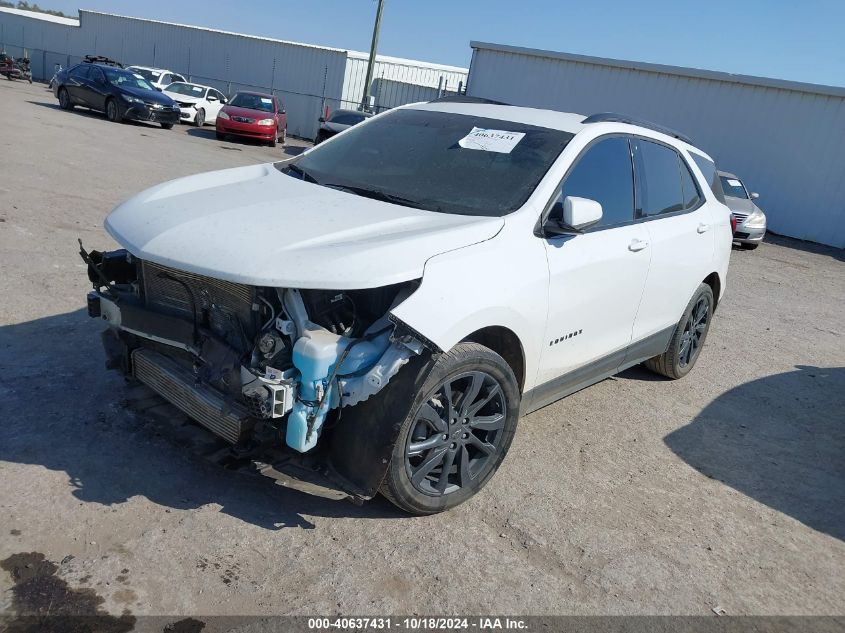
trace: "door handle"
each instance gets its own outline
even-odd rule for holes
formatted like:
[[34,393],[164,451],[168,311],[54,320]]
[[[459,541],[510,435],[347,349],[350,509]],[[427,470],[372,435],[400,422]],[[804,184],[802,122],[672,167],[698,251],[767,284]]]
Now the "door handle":
[[629,250],[633,252],[637,252],[647,248],[649,244],[648,241],[636,239],[631,241],[628,247]]
[[710,226],[709,224],[703,223],[699,223],[698,227],[697,228],[697,232],[700,234],[704,233],[709,230]]

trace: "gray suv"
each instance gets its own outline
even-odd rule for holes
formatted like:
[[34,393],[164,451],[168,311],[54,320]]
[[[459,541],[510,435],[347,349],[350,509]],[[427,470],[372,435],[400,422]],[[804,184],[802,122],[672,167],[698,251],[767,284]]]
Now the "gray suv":
[[766,217],[762,210],[753,201],[759,198],[759,193],[749,193],[743,182],[735,175],[727,172],[718,171],[725,197],[725,203],[730,209],[737,221],[737,226],[734,235],[734,239],[741,247],[749,250],[754,249],[762,242],[766,232]]

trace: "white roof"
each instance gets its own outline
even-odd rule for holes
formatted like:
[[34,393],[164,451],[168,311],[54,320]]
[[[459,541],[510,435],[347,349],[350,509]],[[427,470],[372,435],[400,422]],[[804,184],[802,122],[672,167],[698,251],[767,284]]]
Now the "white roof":
[[79,26],[79,19],[58,16],[40,12],[17,9],[14,8],[0,7],[0,12],[12,14],[34,19],[70,26]]
[[564,131],[576,134],[584,128],[584,115],[550,110],[517,106],[470,102],[444,101],[412,104],[409,108],[430,111],[449,112],[520,123]]
[[151,67],[140,65],[131,65],[126,67],[128,69],[136,69],[153,71],[163,73],[173,73],[174,71],[167,69],[155,67]]

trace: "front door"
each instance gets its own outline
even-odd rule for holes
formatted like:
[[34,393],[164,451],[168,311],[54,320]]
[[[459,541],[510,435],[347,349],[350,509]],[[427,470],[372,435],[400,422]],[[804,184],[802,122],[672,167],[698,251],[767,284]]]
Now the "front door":
[[602,204],[602,220],[581,234],[545,238],[550,277],[548,317],[538,379],[539,388],[532,409],[553,400],[600,375],[612,372],[622,363],[649,270],[651,253],[647,228],[634,221],[634,188],[631,144],[626,136],[609,136],[600,138],[587,148],[566,177],[551,210],[551,214],[562,214],[562,200],[567,196],[588,198]]

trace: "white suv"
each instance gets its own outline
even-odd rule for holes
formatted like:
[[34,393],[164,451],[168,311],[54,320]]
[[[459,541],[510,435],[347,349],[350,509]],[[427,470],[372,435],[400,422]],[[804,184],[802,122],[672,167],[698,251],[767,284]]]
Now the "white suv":
[[668,378],[681,378],[695,365],[725,285],[731,244],[730,218],[713,161],[677,133],[615,115],[581,115],[501,105],[465,97],[404,106],[373,117],[287,162],[238,168],[179,179],[142,192],[112,211],[105,228],[126,250],[84,253],[95,289],[88,297],[89,313],[108,322],[105,340],[110,365],[136,377],[254,460],[264,474],[313,493],[367,499],[379,492],[410,513],[426,514],[448,509],[470,498],[489,480],[504,458],[521,416],[640,362]]

